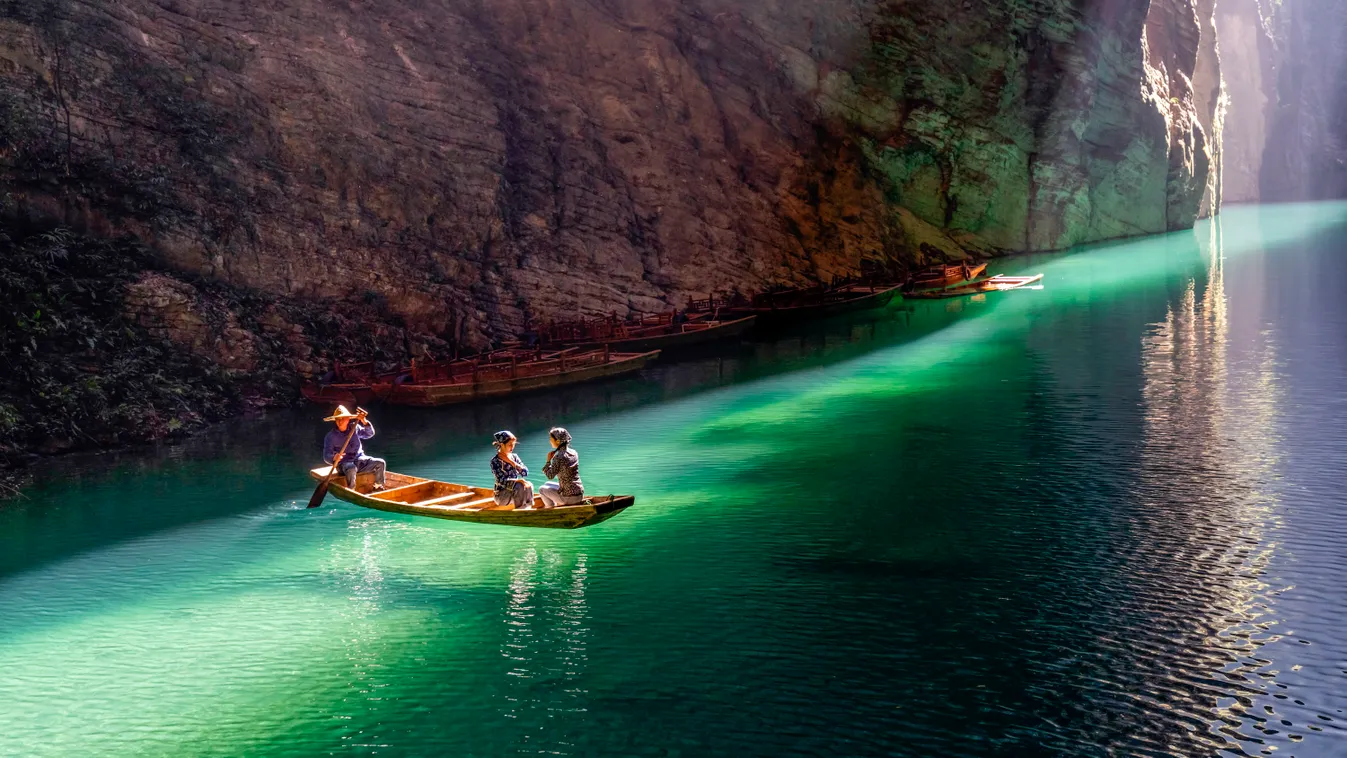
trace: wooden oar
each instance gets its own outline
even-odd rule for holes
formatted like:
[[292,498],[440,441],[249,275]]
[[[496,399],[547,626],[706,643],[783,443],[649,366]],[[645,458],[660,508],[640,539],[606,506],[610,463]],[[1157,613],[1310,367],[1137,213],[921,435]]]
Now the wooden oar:
[[329,473],[318,485],[310,499],[307,508],[315,508],[321,504],[329,488],[331,481],[337,472],[339,463],[351,441],[354,437],[359,427],[359,415],[357,418],[352,420],[352,427],[337,457],[332,465]]

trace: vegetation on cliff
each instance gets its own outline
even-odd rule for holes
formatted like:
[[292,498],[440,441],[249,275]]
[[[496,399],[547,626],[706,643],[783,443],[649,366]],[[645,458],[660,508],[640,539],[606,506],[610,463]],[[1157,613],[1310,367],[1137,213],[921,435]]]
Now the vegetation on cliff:
[[238,407],[238,394],[218,368],[203,359],[171,348],[122,318],[122,294],[151,262],[148,251],[130,240],[95,240],[60,229],[10,228],[0,231],[0,352],[8,369],[0,375],[0,460],[12,464],[21,451],[57,452],[81,447],[113,445],[162,437],[226,415]]
[[12,221],[0,226],[0,354],[7,368],[0,376],[0,495],[16,469],[35,455],[118,446],[172,437],[251,408],[297,403],[299,376],[325,368],[329,360],[377,359],[389,364],[404,361],[408,354],[446,354],[452,346],[431,336],[414,334],[398,324],[376,296],[351,304],[280,299],[208,282],[189,282],[166,273],[156,255],[131,238],[100,239],[49,226]]

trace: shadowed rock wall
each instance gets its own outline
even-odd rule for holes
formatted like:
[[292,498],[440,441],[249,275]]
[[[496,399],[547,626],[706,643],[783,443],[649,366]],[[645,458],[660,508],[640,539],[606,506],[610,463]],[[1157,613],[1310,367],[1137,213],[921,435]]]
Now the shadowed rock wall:
[[1219,0],[1216,9],[1216,20],[1228,105],[1223,133],[1222,167],[1224,200],[1228,203],[1251,203],[1260,200],[1259,186],[1264,151],[1267,146],[1269,113],[1276,99],[1273,42],[1268,32],[1259,0]]
[[1208,0],[992,0],[740,1],[722,0],[496,0],[315,3],[308,0],[0,0],[0,144],[7,211],[62,221],[97,234],[132,233],[150,244],[178,272],[278,296],[380,301],[408,327],[471,345],[518,329],[526,316],[665,307],[714,289],[752,290],[855,272],[864,258],[900,265],[966,253],[1054,249],[1101,239],[1183,228],[1220,200],[1212,175],[1219,80]]
[[1267,136],[1260,174],[1260,195],[1264,201],[1293,201],[1347,197],[1347,5],[1337,0],[1288,0],[1278,4],[1266,3],[1264,23],[1273,42],[1272,67],[1275,78],[1273,103],[1268,117]]
[[1219,0],[1216,10],[1229,111],[1223,132],[1226,202],[1297,201],[1347,197],[1347,5],[1335,0]]

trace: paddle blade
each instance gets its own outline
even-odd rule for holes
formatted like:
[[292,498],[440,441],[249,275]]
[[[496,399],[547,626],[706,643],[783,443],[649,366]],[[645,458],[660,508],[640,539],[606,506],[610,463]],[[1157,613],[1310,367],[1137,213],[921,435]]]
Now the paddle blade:
[[318,485],[310,499],[307,508],[313,508],[318,507],[324,499],[329,487],[330,477],[325,477]]

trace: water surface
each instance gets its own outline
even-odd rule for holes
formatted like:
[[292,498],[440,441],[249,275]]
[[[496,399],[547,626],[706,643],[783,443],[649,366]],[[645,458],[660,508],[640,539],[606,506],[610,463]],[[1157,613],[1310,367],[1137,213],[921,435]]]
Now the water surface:
[[485,483],[490,431],[515,428],[525,460],[540,469],[550,422],[571,428],[592,493],[636,492],[638,505],[611,521],[577,532],[514,530],[378,514],[337,502],[306,512],[304,473],[324,431],[313,412],[238,422],[186,445],[68,464],[0,514],[0,754],[7,755],[1101,755],[1106,754],[1347,756],[1347,494],[1347,254],[1347,206],[1238,208],[1190,232],[999,264],[1005,273],[1044,272],[1044,288],[954,301],[918,302],[717,351],[628,380],[470,409],[378,412],[372,450],[403,472]]

